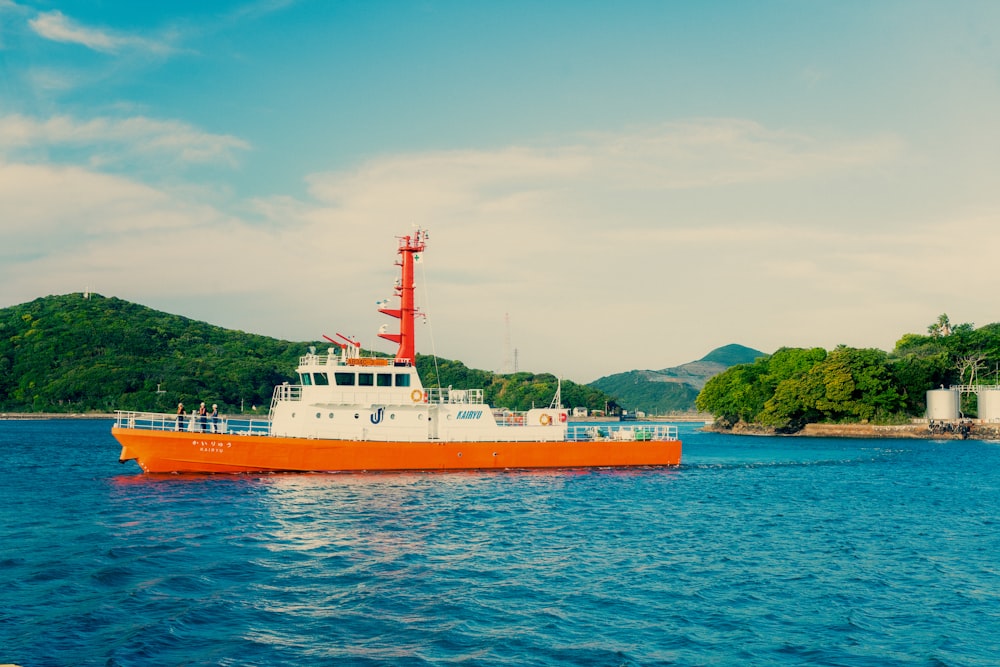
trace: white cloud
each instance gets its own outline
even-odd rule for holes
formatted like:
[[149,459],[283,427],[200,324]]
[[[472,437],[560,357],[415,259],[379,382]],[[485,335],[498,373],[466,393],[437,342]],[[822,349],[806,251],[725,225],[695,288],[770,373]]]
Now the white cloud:
[[194,295],[196,300],[210,294],[216,303],[223,293],[259,289],[254,270],[271,256],[274,245],[268,237],[213,207],[120,177],[97,173],[84,168],[0,163],[0,229],[6,241],[0,252],[0,293],[5,303],[16,303],[46,294],[78,291],[87,285],[99,292],[121,296],[148,304]]
[[43,120],[16,115],[0,116],[0,152],[9,152],[17,149],[64,146],[86,146],[93,149],[93,154],[98,156],[123,150],[131,154],[168,155],[186,163],[217,163],[236,164],[236,153],[250,149],[248,142],[231,135],[221,135],[204,132],[177,121],[163,121],[143,117],[115,118],[100,117],[88,120],[79,120],[69,116],[56,116]]
[[[911,158],[902,142],[891,135],[839,142],[769,130],[750,122],[714,120],[670,124],[618,134],[592,135],[561,147],[446,152],[392,156],[371,161],[351,171],[312,175],[309,188],[318,206],[273,201],[275,209],[332,248],[350,246],[337,260],[356,272],[385,264],[386,245],[379,240],[406,231],[412,222],[432,229],[426,267],[434,287],[439,332],[446,331],[449,354],[484,367],[497,367],[501,358],[499,329],[503,311],[510,313],[533,349],[522,349],[522,359],[534,369],[589,369],[590,376],[632,368],[657,368],[694,359],[715,346],[737,341],[769,351],[780,345],[892,345],[904,318],[923,318],[926,305],[911,292],[935,260],[947,264],[961,259],[961,243],[940,244],[936,233],[942,222],[900,205],[887,216],[884,200],[869,208],[863,194],[855,193],[850,214],[843,213],[845,190]],[[954,238],[968,238],[970,219],[958,218]],[[604,340],[616,341],[614,359],[598,355]],[[959,294],[960,277],[948,275],[943,289]],[[833,319],[822,312],[852,315]],[[873,325],[880,312],[888,321]],[[809,318],[823,318],[819,328]]]
[[12,0],[0,0],[0,11],[9,12],[22,12],[27,10],[24,6],[17,3]]
[[[432,232],[417,294],[431,322],[419,331],[418,350],[462,360],[478,368],[499,368],[504,358],[502,321],[508,312],[522,369],[556,372],[578,382],[633,368],[660,368],[696,359],[718,345],[736,342],[770,351],[781,345],[850,345],[891,347],[899,334],[922,328],[940,312],[949,311],[955,321],[989,321],[967,288],[968,280],[990,283],[989,263],[969,264],[969,239],[989,248],[1000,240],[992,211],[943,217],[897,207],[858,208],[852,224],[838,224],[840,189],[822,187],[850,175],[851,183],[901,161],[904,149],[891,137],[840,143],[772,132],[751,123],[691,122],[620,134],[592,135],[558,146],[440,152],[382,157],[346,171],[309,176],[311,199],[263,198],[247,202],[268,224],[236,216],[203,203],[197,189],[165,191],[84,168],[0,163],[0,226],[11,243],[0,269],[0,302],[11,303],[85,287],[225,326],[303,341],[339,330],[387,352],[373,334],[385,320],[375,312],[374,301],[392,294],[396,237],[419,223]],[[7,121],[0,124],[0,145],[127,136],[138,144],[160,124]],[[769,200],[748,205],[747,195],[768,188]],[[189,141],[163,142],[175,153]]]
[[174,50],[170,45],[162,41],[157,41],[104,29],[83,26],[67,17],[57,10],[43,12],[29,22],[30,27],[40,36],[48,40],[65,43],[78,44],[99,52],[113,54],[128,50],[135,50],[158,54],[168,54]]

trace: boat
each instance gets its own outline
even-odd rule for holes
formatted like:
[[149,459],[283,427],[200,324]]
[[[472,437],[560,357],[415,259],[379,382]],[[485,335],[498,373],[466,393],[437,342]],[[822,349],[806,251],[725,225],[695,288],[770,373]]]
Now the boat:
[[658,466],[679,466],[682,447],[676,426],[663,424],[570,424],[568,410],[562,407],[559,390],[549,406],[521,411],[495,409],[484,402],[483,390],[424,386],[415,366],[415,321],[421,314],[415,304],[414,265],[426,248],[427,232],[419,229],[398,238],[398,265],[401,275],[394,288],[398,307],[390,308],[387,301],[378,302],[380,312],[399,321],[398,332],[380,331],[379,336],[399,346],[394,356],[365,356],[358,341],[341,334],[324,338],[332,344],[322,353],[311,346],[298,362],[296,382],[275,386],[267,418],[217,417],[134,411],[117,411],[111,433],[121,446],[120,462],[135,461],[145,473],[239,473],[486,470]]

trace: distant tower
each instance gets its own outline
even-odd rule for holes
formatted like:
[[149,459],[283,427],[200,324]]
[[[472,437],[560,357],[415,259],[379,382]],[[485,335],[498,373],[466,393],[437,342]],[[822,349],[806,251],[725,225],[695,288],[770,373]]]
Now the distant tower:
[[505,313],[504,354],[503,363],[501,373],[504,374],[510,374],[513,370],[513,364],[511,352],[511,345],[510,326],[509,313]]

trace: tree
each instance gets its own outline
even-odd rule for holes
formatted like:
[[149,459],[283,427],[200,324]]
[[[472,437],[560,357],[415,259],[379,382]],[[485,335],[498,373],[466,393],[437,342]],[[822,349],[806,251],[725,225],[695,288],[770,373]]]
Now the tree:
[[985,363],[986,355],[979,353],[971,353],[959,357],[956,362],[960,383],[964,385],[973,385],[977,384],[978,372],[986,367]]
[[823,361],[818,363],[800,380],[788,386],[768,407],[770,416],[786,418],[787,425],[819,419],[832,421],[847,420],[869,420],[879,417],[886,418],[899,412],[905,400],[895,385],[886,353],[875,349],[857,349],[840,346],[830,353]]
[[937,321],[928,326],[928,333],[934,337],[939,337],[948,336],[952,333],[949,319],[947,314],[942,314],[938,317]]
[[[700,410],[712,413],[723,422],[734,424],[740,421],[751,423],[760,421],[775,393],[786,381],[799,379],[826,356],[826,352],[821,348],[781,348],[772,355],[759,358],[754,363],[735,366],[709,380],[696,400],[696,406]],[[783,424],[784,418],[769,414],[767,419],[776,419]],[[781,394],[787,396],[792,385],[786,385]],[[788,407],[784,406],[779,412]]]

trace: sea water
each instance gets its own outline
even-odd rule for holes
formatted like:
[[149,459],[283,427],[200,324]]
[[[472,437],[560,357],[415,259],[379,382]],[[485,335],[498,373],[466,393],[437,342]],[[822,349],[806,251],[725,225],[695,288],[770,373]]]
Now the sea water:
[[1000,443],[731,437],[682,426],[684,465],[665,469],[459,473],[146,476],[132,462],[121,466],[108,421],[0,421],[0,513],[0,661],[25,665],[539,665],[1000,665]]

